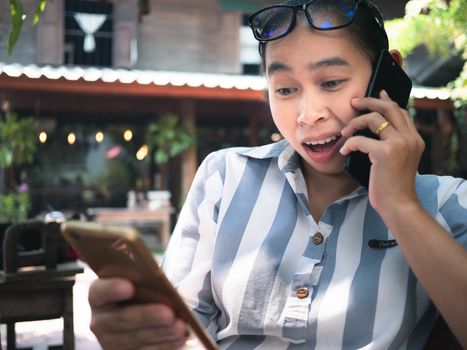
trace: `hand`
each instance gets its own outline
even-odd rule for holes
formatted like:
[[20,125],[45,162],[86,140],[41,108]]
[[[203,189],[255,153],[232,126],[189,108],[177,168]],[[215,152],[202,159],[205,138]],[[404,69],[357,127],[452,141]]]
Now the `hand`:
[[132,297],[134,293],[134,287],[127,279],[99,279],[93,282],[89,291],[89,301],[92,313],[91,324],[90,328],[96,336],[104,350],[140,349],[144,350],[155,349],[177,349],[184,346],[186,339],[186,328],[184,322],[176,318],[171,308],[163,304],[120,304]]
[[[370,173],[369,192],[369,201],[382,217],[396,206],[418,203],[418,199],[415,187],[415,177],[422,152],[424,148],[424,142],[418,133],[408,112],[392,101],[386,92],[382,91],[379,99],[369,97],[352,99],[351,103],[356,109],[373,111],[367,114],[354,118],[342,131],[343,137],[349,137],[339,152],[345,155],[357,150],[368,154],[372,164]],[[391,124],[379,133],[380,140],[359,136],[351,136],[357,130],[367,128],[374,132],[387,120]]]

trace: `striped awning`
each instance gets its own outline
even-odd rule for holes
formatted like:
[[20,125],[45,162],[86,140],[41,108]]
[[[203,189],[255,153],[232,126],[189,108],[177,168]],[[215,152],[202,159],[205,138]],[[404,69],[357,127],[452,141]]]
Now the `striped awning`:
[[[82,81],[91,82],[131,84],[180,87],[184,86],[193,88],[202,87],[209,89],[244,90],[261,91],[265,89],[265,79],[261,76],[218,74],[184,72],[145,70],[139,70],[70,66],[52,66],[48,65],[40,66],[32,64],[28,65],[0,63],[0,76],[5,75],[11,78],[22,77],[26,77],[30,79],[36,79],[45,78],[49,80],[53,80],[64,79],[68,81]],[[448,89],[414,86],[411,93],[412,97],[419,99],[432,99],[447,100],[451,98],[451,93]]]

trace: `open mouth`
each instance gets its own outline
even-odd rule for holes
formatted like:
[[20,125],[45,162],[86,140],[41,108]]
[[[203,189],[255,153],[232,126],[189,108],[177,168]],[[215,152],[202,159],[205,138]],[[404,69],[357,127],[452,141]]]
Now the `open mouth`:
[[328,150],[329,150],[335,146],[342,136],[339,134],[337,134],[324,139],[304,143],[311,151],[316,152],[324,152]]

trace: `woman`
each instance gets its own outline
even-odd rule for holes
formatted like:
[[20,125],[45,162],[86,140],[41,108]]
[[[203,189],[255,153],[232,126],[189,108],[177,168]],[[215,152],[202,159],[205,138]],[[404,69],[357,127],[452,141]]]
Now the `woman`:
[[[267,82],[269,102],[274,122],[286,140],[257,148],[234,148],[213,153],[201,164],[164,259],[164,267],[169,277],[222,349],[352,349],[423,348],[439,311],[463,345],[467,347],[467,335],[462,331],[467,309],[467,184],[463,179],[417,175],[417,167],[424,145],[407,112],[392,101],[383,90],[379,98],[363,98],[378,53],[389,46],[380,14],[370,1],[288,1],[289,7],[266,8],[251,17],[251,26],[259,41]],[[97,280],[91,287],[89,298],[93,313],[92,328],[104,349],[172,349],[184,345],[184,324],[164,305],[121,306],[115,303],[131,298],[133,287],[127,280]],[[357,150],[368,154],[372,163],[368,192],[344,171],[343,157]],[[367,128],[379,136],[379,140],[353,135],[355,131]],[[391,51],[392,56],[401,64],[399,52]]]

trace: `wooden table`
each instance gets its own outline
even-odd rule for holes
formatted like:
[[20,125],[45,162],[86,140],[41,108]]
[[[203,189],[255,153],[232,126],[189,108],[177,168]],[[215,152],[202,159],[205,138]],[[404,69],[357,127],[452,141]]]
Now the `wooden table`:
[[100,223],[114,225],[123,225],[136,226],[139,224],[149,224],[160,225],[160,230],[159,230],[162,248],[166,248],[170,237],[170,215],[175,211],[170,207],[163,207],[157,209],[137,208],[133,209],[121,208],[94,208],[90,210],[94,215],[94,221]]

